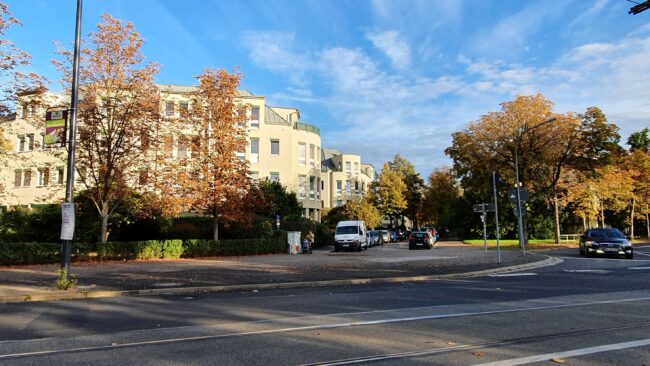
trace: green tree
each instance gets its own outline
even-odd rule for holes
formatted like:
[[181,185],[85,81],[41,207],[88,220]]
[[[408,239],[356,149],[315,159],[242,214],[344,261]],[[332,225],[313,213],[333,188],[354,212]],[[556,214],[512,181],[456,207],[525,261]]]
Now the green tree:
[[650,130],[646,127],[641,131],[633,133],[630,135],[626,143],[631,146],[630,149],[632,151],[636,150],[640,150],[645,152],[649,152],[650,146],[650,139],[649,134]]
[[377,181],[371,184],[369,199],[377,208],[381,214],[390,218],[392,226],[393,219],[407,207],[407,203],[405,195],[406,190],[406,186],[400,174],[391,168],[387,161],[383,166],[381,173]]
[[405,158],[398,154],[396,154],[393,161],[388,163],[392,169],[399,173],[406,187],[405,196],[407,203],[407,207],[401,214],[410,218],[413,222],[414,227],[419,227],[418,216],[422,203],[423,197],[424,182],[420,174],[415,171],[415,168],[412,163]]
[[266,178],[261,180],[255,185],[260,194],[257,204],[258,209],[257,214],[273,219],[275,219],[276,215],[280,215],[281,220],[295,220],[301,217],[303,210],[302,204],[298,200],[295,192],[290,192],[280,182],[272,181]]

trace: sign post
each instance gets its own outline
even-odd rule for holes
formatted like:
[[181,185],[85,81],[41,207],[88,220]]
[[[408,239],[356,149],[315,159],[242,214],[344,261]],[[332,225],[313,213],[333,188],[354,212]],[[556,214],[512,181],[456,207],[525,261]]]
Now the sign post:
[[487,230],[486,226],[487,216],[487,212],[494,212],[496,209],[496,203],[482,203],[478,204],[473,204],[473,212],[481,213],[481,220],[483,223],[483,231],[485,252],[487,253],[488,249],[487,248]]
[[496,232],[496,241],[497,247],[498,261],[499,265],[501,263],[500,246],[499,222],[498,213],[497,194],[497,190],[496,186],[497,182],[497,175],[495,171],[493,171],[492,177],[493,189],[495,214]]

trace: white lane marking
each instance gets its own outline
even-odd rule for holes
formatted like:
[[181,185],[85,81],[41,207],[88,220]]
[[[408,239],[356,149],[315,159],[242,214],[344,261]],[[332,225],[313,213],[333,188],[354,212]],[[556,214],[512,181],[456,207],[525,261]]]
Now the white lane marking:
[[573,357],[597,353],[624,349],[650,345],[650,339],[640,339],[642,340],[631,341],[585,348],[566,351],[553,353],[543,354],[532,356],[486,363],[474,365],[477,366],[511,366],[548,361],[557,358],[564,358]]
[[636,270],[643,270],[650,269],[650,267],[631,267],[627,269]]
[[[599,262],[610,261],[619,261],[632,262],[637,261],[642,262],[646,262],[650,261],[650,260],[642,260],[628,259],[608,258],[594,258],[574,257],[555,257],[558,258],[566,259],[579,260],[586,260]],[[639,254],[637,251],[635,254]]]
[[643,246],[634,246],[634,248],[650,248],[650,245],[645,245]]
[[316,325],[290,327],[273,329],[251,331],[183,337],[144,341],[140,341],[118,344],[38,351],[8,354],[0,354],[0,360],[59,354],[118,349],[155,345],[160,345],[184,342],[198,341],[258,335],[276,334],[283,333],[352,327],[387,324],[394,323],[473,316],[513,313],[519,312],[589,306],[642,301],[650,301],[650,296],[645,297],[572,303],[517,308],[474,312],[463,312],[387,319],[363,321],[357,321]]
[[522,273],[513,273],[499,274],[489,275],[489,277],[507,277],[526,276],[534,276],[538,274],[536,273],[528,272],[524,272]]
[[609,273],[613,271],[607,270],[602,270],[594,269],[596,270],[587,269],[585,270],[564,270],[564,272],[573,273]]

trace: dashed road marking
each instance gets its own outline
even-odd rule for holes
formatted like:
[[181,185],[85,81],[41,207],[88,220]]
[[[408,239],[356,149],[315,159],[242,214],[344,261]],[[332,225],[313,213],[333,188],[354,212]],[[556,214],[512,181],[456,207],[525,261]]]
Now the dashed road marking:
[[513,273],[499,274],[489,275],[489,277],[507,277],[526,276],[534,276],[538,274],[536,273],[528,272],[524,272],[522,273]]
[[608,270],[590,269],[585,269],[583,270],[564,270],[564,272],[573,273],[609,273],[613,271]]

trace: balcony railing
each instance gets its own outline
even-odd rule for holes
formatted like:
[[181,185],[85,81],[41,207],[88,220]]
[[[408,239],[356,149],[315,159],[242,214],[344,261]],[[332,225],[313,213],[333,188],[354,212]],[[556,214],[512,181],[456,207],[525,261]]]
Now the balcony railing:
[[314,133],[320,136],[320,129],[317,127],[308,123],[296,122],[295,127],[298,130],[300,130]]

